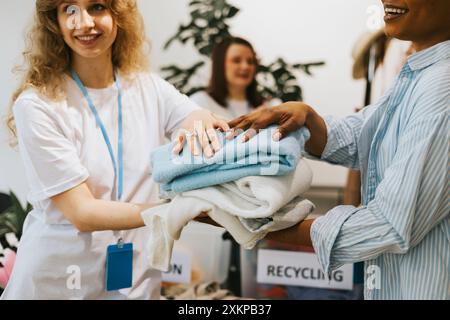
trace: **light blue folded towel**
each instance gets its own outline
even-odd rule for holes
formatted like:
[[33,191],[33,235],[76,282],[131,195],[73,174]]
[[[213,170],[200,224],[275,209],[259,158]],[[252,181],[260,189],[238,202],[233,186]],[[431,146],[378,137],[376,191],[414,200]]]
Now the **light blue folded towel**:
[[310,138],[310,133],[306,127],[290,134],[279,142],[273,141],[272,136],[277,127],[273,126],[259,132],[255,137],[246,143],[240,143],[243,134],[231,141],[226,140],[223,132],[217,132],[223,148],[209,159],[199,156],[193,156],[186,145],[180,155],[173,155],[172,151],[174,143],[170,143],[156,149],[151,156],[152,173],[154,181],[161,184],[161,191],[178,193],[233,181],[248,176],[278,176],[287,174],[295,169],[306,141]]

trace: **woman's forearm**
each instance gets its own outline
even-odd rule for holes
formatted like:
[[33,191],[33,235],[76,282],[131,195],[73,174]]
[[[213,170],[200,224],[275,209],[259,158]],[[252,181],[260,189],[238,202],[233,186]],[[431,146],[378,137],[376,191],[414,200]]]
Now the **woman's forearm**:
[[144,223],[140,213],[149,208],[162,204],[162,202],[150,204],[136,204],[112,201],[108,201],[95,198],[90,191],[86,183],[84,183],[74,188],[51,198],[52,202],[79,231],[84,232],[88,232],[110,230],[126,230],[143,227]]
[[84,204],[80,206],[76,227],[83,232],[88,232],[110,230],[126,230],[143,227],[145,225],[141,216],[141,212],[158,204],[135,204],[93,199],[91,200],[87,200]]
[[313,223],[315,219],[308,219],[310,220],[305,220],[294,226],[290,228],[274,232],[269,233],[264,239],[270,240],[297,245],[300,245],[312,247],[312,244],[310,234],[310,230]]
[[310,107],[307,114],[305,125],[309,130],[311,134],[311,138],[306,142],[305,146],[305,150],[312,155],[320,158],[321,157],[327,143],[327,128],[324,120],[314,109]]

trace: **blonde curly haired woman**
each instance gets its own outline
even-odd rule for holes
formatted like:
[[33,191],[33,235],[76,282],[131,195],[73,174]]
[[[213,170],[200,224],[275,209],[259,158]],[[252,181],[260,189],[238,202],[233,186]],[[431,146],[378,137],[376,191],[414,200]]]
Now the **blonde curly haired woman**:
[[161,273],[148,268],[144,249],[148,233],[141,217],[141,211],[158,204],[158,189],[151,179],[149,156],[151,150],[164,143],[166,136],[179,132],[173,152],[179,152],[187,141],[193,153],[211,155],[220,148],[215,135],[215,129],[228,130],[227,124],[217,119],[209,112],[199,108],[165,81],[148,71],[143,23],[135,0],[37,0],[35,21],[29,37],[30,43],[24,57],[28,63],[23,83],[14,95],[8,125],[16,136],[25,167],[30,189],[28,197],[34,208],[27,218],[12,276],[2,298],[7,299],[159,299]]

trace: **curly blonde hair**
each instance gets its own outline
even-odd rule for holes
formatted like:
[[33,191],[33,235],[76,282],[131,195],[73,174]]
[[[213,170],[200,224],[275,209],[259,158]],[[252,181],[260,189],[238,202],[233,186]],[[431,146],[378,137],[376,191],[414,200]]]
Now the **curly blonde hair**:
[[[6,121],[8,127],[12,135],[11,145],[16,145],[16,132],[12,109],[15,102],[20,94],[28,88],[33,88],[43,95],[56,100],[64,97],[64,90],[61,85],[63,75],[69,70],[71,63],[71,50],[64,40],[57,21],[57,7],[65,0],[36,0],[36,8],[34,22],[28,34],[26,41],[26,50],[22,53],[26,64],[14,70],[24,73],[23,80],[13,95]],[[106,3],[118,27],[118,33],[112,49],[112,63],[119,71],[122,76],[130,76],[135,72],[148,70],[148,55],[146,49],[147,40],[142,17],[137,7],[136,0],[107,0]]]

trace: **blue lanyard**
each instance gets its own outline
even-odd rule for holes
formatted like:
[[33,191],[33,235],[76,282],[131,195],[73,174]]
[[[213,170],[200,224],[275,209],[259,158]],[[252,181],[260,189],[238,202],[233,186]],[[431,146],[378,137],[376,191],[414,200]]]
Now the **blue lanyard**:
[[120,83],[118,76],[117,75],[115,83],[118,90],[118,150],[118,165],[116,165],[116,161],[110,140],[105,127],[89,94],[86,88],[83,84],[77,73],[72,69],[71,71],[72,77],[82,92],[84,96],[87,101],[90,108],[95,117],[97,125],[100,127],[104,140],[108,148],[111,160],[113,164],[114,172],[117,178],[118,184],[118,193],[117,197],[119,201],[121,200],[123,191],[123,152],[122,129],[122,91]]

